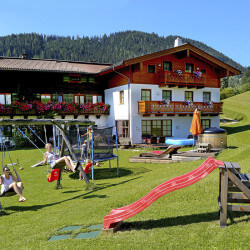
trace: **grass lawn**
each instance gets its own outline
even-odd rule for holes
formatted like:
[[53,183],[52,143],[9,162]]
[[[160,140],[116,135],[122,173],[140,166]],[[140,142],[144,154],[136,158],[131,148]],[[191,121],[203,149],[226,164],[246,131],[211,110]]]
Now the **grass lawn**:
[[[18,203],[18,197],[0,198],[1,203],[8,215],[0,217],[0,240],[1,248],[46,248],[50,249],[69,248],[109,249],[122,248],[136,248],[140,249],[147,248],[217,248],[221,249],[236,248],[249,249],[250,236],[249,231],[250,227],[248,222],[249,216],[243,213],[231,213],[228,222],[229,226],[223,229],[219,227],[217,198],[218,194],[219,175],[218,170],[214,170],[210,175],[196,184],[163,196],[142,212],[124,222],[121,230],[112,235],[101,234],[97,238],[87,239],[74,239],[79,233],[90,232],[89,226],[102,224],[104,216],[108,214],[111,209],[127,205],[139,199],[155,187],[165,181],[188,172],[199,166],[203,161],[163,164],[129,163],[128,157],[137,155],[142,151],[126,150],[120,150],[120,177],[116,177],[116,161],[112,162],[112,171],[108,171],[108,162],[101,164],[100,168],[96,169],[96,180],[92,182],[97,189],[86,192],[84,182],[78,180],[78,175],[63,172],[62,189],[54,190],[55,183],[48,183],[46,179],[46,165],[35,168],[29,167],[41,159],[41,153],[35,149],[10,151],[13,160],[18,159],[24,170],[18,171],[25,186],[24,195],[28,200],[24,203]],[[235,105],[240,105],[235,110],[245,114],[244,119],[238,123],[224,126],[228,133],[228,148],[218,155],[217,159],[224,161],[236,161],[242,166],[242,172],[250,172],[250,145],[249,141],[250,135],[250,112],[248,108],[250,104],[249,92],[234,97],[224,101],[224,105],[229,110],[234,111]],[[54,241],[48,241],[50,236],[70,234],[69,239]],[[67,226],[82,226],[79,228],[65,233],[57,231]],[[8,162],[7,154],[4,161]]]

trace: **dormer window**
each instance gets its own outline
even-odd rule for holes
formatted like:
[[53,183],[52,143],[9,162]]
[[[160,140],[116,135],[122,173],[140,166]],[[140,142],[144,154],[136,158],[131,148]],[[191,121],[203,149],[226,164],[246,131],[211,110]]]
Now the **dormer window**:
[[192,73],[194,70],[194,64],[188,63],[186,63],[185,70],[186,73]]
[[164,61],[163,64],[163,70],[166,71],[172,71],[172,62],[168,61]]
[[148,65],[148,73],[155,73],[155,65]]
[[81,75],[74,74],[70,74],[69,77],[69,83],[81,83]]

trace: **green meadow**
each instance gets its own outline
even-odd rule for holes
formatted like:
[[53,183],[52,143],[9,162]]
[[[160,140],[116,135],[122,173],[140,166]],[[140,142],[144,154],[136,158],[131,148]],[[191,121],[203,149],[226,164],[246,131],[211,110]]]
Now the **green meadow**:
[[[24,195],[28,201],[19,204],[17,196],[0,199],[6,215],[0,217],[0,243],[2,249],[71,249],[76,248],[85,249],[123,249],[172,248],[183,249],[188,248],[249,249],[250,235],[249,215],[245,213],[230,213],[227,222],[228,226],[222,229],[219,225],[218,213],[219,171],[215,170],[205,178],[195,184],[163,196],[142,212],[124,221],[120,230],[114,234],[99,234],[98,229],[93,230],[100,235],[94,238],[76,239],[80,233],[92,232],[91,226],[102,224],[104,216],[108,214],[111,209],[125,206],[136,201],[145,195],[156,186],[170,179],[188,172],[199,166],[204,160],[189,162],[162,164],[129,163],[128,157],[140,154],[143,150],[135,149],[119,150],[120,162],[120,176],[116,177],[116,161],[112,161],[112,170],[109,171],[108,162],[102,163],[100,167],[95,170],[95,180],[90,182],[95,186],[95,190],[87,190],[84,182],[78,180],[78,175],[67,172],[63,173],[62,182],[63,189],[55,189],[55,183],[48,183],[46,179],[47,166],[29,167],[42,159],[42,155],[37,149],[10,150],[12,161],[19,159],[20,164],[24,169],[18,171],[25,186]],[[228,149],[223,150],[216,158],[223,161],[234,161],[239,163],[243,173],[250,173],[250,91],[224,100],[225,117],[235,119],[235,113],[242,118],[236,123],[226,123],[221,125],[228,133]],[[66,235],[68,239],[49,241],[52,236]],[[58,231],[66,226],[80,226],[69,231]],[[3,164],[9,163],[7,154],[5,156]]]

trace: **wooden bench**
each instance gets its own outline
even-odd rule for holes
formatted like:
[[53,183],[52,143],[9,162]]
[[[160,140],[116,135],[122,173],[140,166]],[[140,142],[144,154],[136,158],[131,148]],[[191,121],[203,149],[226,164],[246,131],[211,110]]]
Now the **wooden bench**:
[[198,152],[210,152],[211,148],[211,144],[209,143],[199,143],[199,147],[197,149]]
[[225,165],[219,167],[220,171],[219,195],[218,200],[219,204],[220,216],[220,227],[226,227],[227,215],[228,211],[245,212],[250,212],[250,173],[242,174],[241,172],[241,168],[237,162],[224,162]]

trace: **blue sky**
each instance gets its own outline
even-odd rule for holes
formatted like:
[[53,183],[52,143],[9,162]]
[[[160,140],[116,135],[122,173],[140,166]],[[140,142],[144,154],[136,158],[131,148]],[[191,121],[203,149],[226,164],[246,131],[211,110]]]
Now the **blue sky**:
[[151,33],[153,32],[161,36],[177,35],[200,41],[223,53],[244,66],[250,66],[250,0],[182,0],[117,0],[25,0],[0,0],[0,36],[14,34],[35,32],[50,35],[50,34],[68,36],[90,36],[108,34],[120,31],[131,30],[136,30]]

